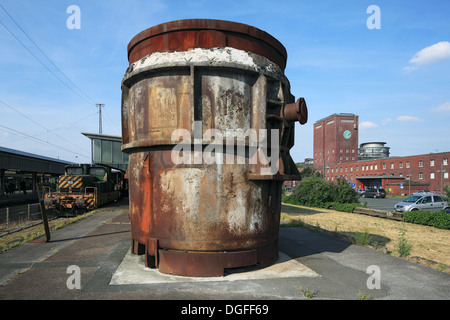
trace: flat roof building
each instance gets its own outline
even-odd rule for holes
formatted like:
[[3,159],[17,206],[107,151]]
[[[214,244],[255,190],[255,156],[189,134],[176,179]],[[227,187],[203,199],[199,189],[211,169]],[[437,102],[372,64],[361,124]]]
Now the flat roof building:
[[424,189],[437,193],[441,193],[445,185],[450,184],[449,173],[450,169],[449,164],[450,152],[444,152],[440,153],[434,153],[400,157],[391,157],[373,160],[358,161],[350,163],[330,164],[326,167],[325,174],[326,181],[335,181],[339,178],[347,180],[356,188],[366,188],[375,187],[387,189],[388,193],[396,195],[407,194]]
[[339,178],[347,180],[356,188],[367,188],[374,187],[383,188],[394,195],[407,194],[423,189],[440,193],[444,186],[450,183],[448,170],[450,171],[449,164],[450,152],[445,152],[399,157],[390,157],[390,148],[385,146],[386,142],[370,142],[362,143],[358,149],[358,116],[354,114],[342,113],[337,113],[321,119],[314,124],[314,151],[313,164],[315,169],[323,174],[326,181],[335,181]]
[[126,171],[128,164],[128,160],[129,156],[121,151],[122,141],[122,136],[114,136],[101,134],[89,133],[81,133],[90,139],[91,139],[91,158],[92,163],[104,165],[114,168],[119,170]]

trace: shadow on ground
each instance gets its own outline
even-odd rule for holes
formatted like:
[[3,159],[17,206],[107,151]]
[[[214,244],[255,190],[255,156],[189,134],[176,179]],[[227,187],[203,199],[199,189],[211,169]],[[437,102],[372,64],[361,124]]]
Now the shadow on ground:
[[310,215],[315,214],[322,213],[324,212],[317,209],[312,208],[298,207],[291,205],[286,205],[282,204],[281,207],[281,211],[282,213],[286,213],[292,215]]

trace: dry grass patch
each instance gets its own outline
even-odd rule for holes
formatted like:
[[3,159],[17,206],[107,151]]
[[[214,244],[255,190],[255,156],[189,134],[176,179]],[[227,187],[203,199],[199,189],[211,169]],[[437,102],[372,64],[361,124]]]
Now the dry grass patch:
[[291,223],[302,223],[310,227],[319,228],[331,232],[336,235],[352,242],[361,235],[368,234],[368,246],[386,253],[398,256],[397,250],[402,231],[405,231],[404,237],[412,247],[411,253],[408,259],[414,261],[429,265],[443,271],[450,273],[450,245],[450,231],[428,226],[419,225],[398,221],[345,212],[340,212],[332,210],[283,204],[281,218],[284,222]]

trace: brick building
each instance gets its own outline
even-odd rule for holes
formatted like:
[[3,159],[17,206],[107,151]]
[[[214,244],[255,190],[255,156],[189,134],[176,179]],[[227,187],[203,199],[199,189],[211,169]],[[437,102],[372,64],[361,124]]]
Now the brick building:
[[345,163],[329,164],[325,169],[325,179],[328,181],[334,181],[338,178],[346,179],[356,188],[380,187],[389,190],[389,194],[399,195],[404,194],[408,194],[419,190],[426,189],[437,193],[441,193],[441,187],[450,184],[449,174],[450,168],[449,164],[450,152],[444,152],[440,153],[435,153],[401,157],[392,157],[373,160],[357,161],[350,163]]
[[321,171],[330,164],[354,162],[358,160],[358,116],[353,114],[345,113],[341,113],[331,115],[316,122],[313,127],[314,145],[314,150],[313,164],[315,169]]
[[[442,192],[440,188],[450,183],[449,174],[450,169],[449,164],[450,152],[434,153],[402,157],[385,157],[367,160],[358,160],[358,115],[345,113],[331,115],[314,123],[314,150],[313,165],[314,169],[323,173],[326,181],[334,181],[338,178],[346,179],[356,188],[380,187],[395,195],[408,194],[422,189],[426,189],[438,193]],[[384,155],[389,154],[389,148],[384,147],[385,142],[361,144],[361,149],[366,148],[363,153],[367,155],[368,150],[372,152],[371,156],[375,155],[373,145],[382,150]]]

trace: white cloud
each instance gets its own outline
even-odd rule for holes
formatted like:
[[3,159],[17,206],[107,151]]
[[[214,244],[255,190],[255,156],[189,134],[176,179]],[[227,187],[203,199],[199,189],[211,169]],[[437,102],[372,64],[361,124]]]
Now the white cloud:
[[404,116],[401,116],[397,117],[397,121],[406,122],[421,122],[424,120],[419,118],[415,116],[402,115]]
[[392,119],[391,118],[387,118],[387,119],[382,120],[382,124],[383,126],[386,125],[392,121]]
[[370,121],[364,121],[362,122],[361,122],[359,126],[360,128],[361,129],[374,128],[378,127],[378,125]]
[[435,107],[431,108],[431,111],[436,112],[443,112],[450,113],[450,102],[445,102],[445,103]]
[[450,59],[450,42],[446,41],[441,42],[437,43],[423,49],[416,53],[414,57],[409,61],[409,65],[404,68],[405,70],[410,71],[417,69],[420,67],[445,60]]

